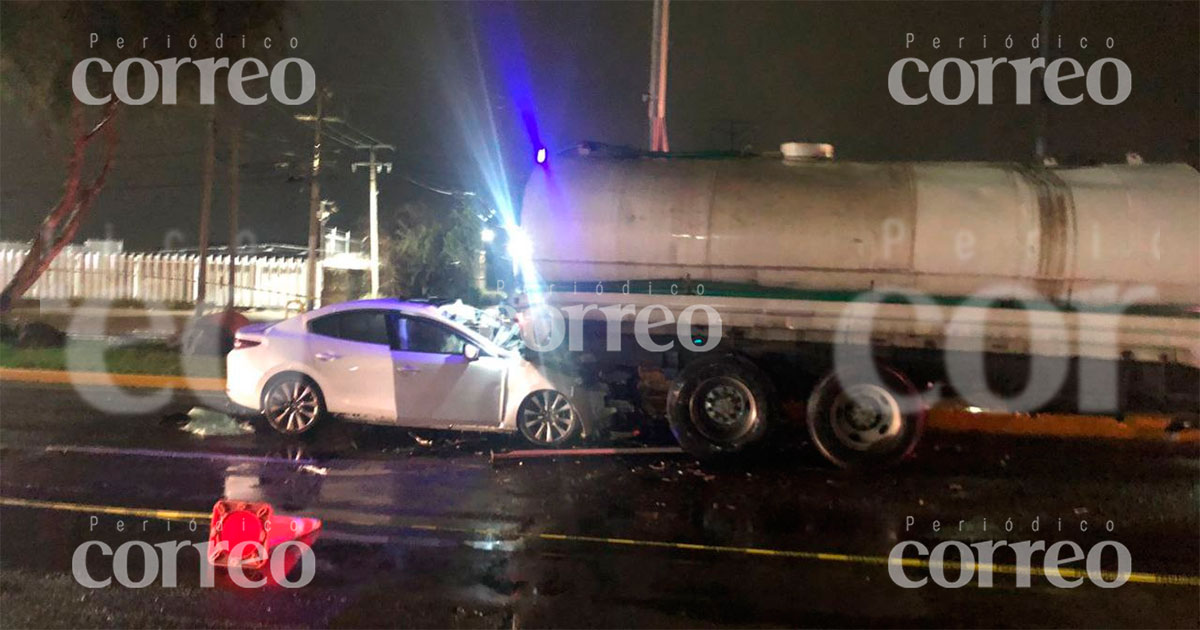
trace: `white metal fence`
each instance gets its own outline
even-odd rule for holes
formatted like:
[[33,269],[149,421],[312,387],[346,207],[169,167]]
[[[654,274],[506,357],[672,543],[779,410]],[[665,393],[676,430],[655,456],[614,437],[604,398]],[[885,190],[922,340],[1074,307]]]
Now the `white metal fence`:
[[[200,266],[198,256],[190,254],[105,253],[63,250],[24,297],[40,299],[81,299],[136,300],[154,303],[194,303],[196,299]],[[241,307],[286,307],[289,301],[305,298],[305,261],[301,258],[257,256],[235,256],[235,305]],[[206,302],[222,304],[227,300],[229,256],[209,256],[206,265]],[[5,285],[16,272],[27,253],[28,249],[0,249],[0,286]]]

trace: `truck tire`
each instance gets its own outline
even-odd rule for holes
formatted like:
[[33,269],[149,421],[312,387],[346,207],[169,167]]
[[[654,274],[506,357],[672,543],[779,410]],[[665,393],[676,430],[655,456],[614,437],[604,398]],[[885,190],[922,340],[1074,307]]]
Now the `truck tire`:
[[867,379],[844,384],[833,372],[819,382],[809,396],[806,411],[806,422],[811,440],[820,452],[835,465],[846,469],[887,467],[895,464],[912,453],[923,432],[926,410],[917,390],[907,378],[893,369],[880,367],[880,380]]
[[700,360],[686,367],[670,388],[667,399],[667,415],[672,432],[683,449],[697,458],[710,458],[738,452],[758,441],[766,434],[775,417],[774,392],[766,375],[749,361],[732,356]]

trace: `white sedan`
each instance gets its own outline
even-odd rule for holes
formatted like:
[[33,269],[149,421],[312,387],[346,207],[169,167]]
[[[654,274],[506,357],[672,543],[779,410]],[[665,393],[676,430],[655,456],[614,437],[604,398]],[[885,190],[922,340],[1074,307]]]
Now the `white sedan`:
[[227,363],[227,395],[234,404],[261,412],[271,427],[286,435],[307,433],[330,415],[360,422],[440,429],[517,432],[537,446],[557,446],[569,441],[585,429],[584,420],[572,399],[573,386],[557,384],[530,362],[441,315],[434,306],[388,299],[354,301],[325,307],[273,324],[255,324],[238,329]]

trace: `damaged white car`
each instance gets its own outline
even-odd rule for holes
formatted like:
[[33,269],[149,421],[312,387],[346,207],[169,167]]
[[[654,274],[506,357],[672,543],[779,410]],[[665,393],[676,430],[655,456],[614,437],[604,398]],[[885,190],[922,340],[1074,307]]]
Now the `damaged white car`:
[[514,351],[503,348],[475,332],[446,318],[432,305],[388,299],[376,299],[342,303],[318,309],[275,324],[254,324],[239,329],[227,361],[227,395],[233,403],[261,413],[272,428],[286,435],[306,434],[330,416],[366,423],[426,428],[502,432],[517,432],[534,445],[548,447],[563,445],[588,431],[586,395],[565,378],[549,376]]

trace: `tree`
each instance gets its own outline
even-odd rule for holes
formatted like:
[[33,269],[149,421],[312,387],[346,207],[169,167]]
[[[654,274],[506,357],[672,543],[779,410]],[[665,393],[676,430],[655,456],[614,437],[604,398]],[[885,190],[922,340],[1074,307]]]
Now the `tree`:
[[396,211],[394,232],[381,241],[381,257],[385,262],[381,275],[381,284],[387,292],[408,297],[428,297],[459,298],[472,303],[478,301],[479,293],[475,283],[480,247],[480,221],[470,207],[457,197],[443,207],[435,208],[424,202],[405,203]]
[[[28,255],[0,295],[0,312],[5,312],[33,285],[55,257],[74,238],[105,185],[115,159],[118,136],[116,121],[121,107],[115,98],[100,109],[83,106],[72,94],[72,73],[77,62],[99,53],[88,48],[92,33],[104,42],[162,30],[168,24],[171,33],[212,34],[203,38],[211,48],[213,38],[220,33],[259,35],[280,29],[284,5],[272,2],[204,3],[176,2],[96,3],[6,3],[0,27],[0,93],[23,102],[30,112],[55,131],[65,127],[70,139],[62,194],[32,238]],[[105,48],[103,56],[114,65],[122,58],[160,53],[165,57],[174,54],[163,50],[145,50],[134,44],[121,49]],[[196,73],[179,73],[180,103],[195,102]],[[99,161],[93,177],[86,177],[88,154],[98,138],[102,140]],[[223,51],[198,49],[187,52],[194,58],[247,54],[231,47]],[[131,93],[140,93],[140,85],[131,85]]]
[[[0,295],[0,312],[6,312],[49,266],[51,261],[75,236],[106,182],[114,160],[117,141],[116,122],[118,107],[114,98],[93,123],[88,123],[89,114],[79,102],[70,97],[70,52],[78,50],[78,46],[38,46],[38,38],[58,43],[77,41],[80,36],[86,37],[81,27],[91,12],[81,5],[59,5],[55,7],[36,5],[6,7],[5,18],[0,25],[0,38],[6,45],[0,49],[0,78],[4,94],[21,94],[31,110],[50,112],[53,117],[68,119],[71,148],[67,161],[62,196],[47,212],[46,216],[33,238],[27,256]],[[84,183],[88,150],[97,138],[102,138],[101,162],[96,175]]]
[[[113,120],[118,108],[110,103],[99,121],[89,129],[85,125],[80,106],[73,107],[72,118],[73,147],[68,163],[63,196],[48,213],[35,235],[26,258],[0,294],[0,312],[7,312],[15,301],[31,287],[63,248],[72,241],[107,180],[114,158],[117,142],[116,124]],[[102,162],[98,172],[88,183],[84,183],[84,164],[89,146],[99,134],[104,138]]]

